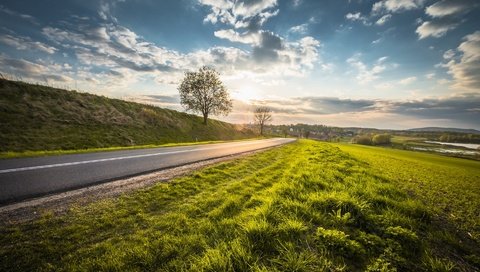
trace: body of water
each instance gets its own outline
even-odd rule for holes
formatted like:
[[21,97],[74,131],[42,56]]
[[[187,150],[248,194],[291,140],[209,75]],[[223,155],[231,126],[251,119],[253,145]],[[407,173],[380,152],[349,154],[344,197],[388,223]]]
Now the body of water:
[[476,144],[462,143],[449,143],[445,142],[431,141],[425,141],[425,143],[431,143],[445,145],[455,146],[468,148],[469,149],[478,149],[480,146],[480,144]]
[[437,148],[420,147],[410,147],[414,150],[423,151],[429,151],[447,154],[455,154],[472,155],[476,155],[480,153],[476,151],[474,151],[458,149]]

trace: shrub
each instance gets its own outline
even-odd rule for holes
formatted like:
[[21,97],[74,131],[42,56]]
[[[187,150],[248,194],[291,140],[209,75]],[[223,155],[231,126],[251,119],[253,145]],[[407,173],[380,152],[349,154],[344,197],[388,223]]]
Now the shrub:
[[370,136],[366,135],[361,135],[354,137],[352,140],[353,143],[364,145],[372,145],[372,140]]
[[381,145],[390,144],[391,142],[391,136],[392,135],[384,133],[386,134],[378,134],[374,135],[372,139],[372,143],[375,145]]

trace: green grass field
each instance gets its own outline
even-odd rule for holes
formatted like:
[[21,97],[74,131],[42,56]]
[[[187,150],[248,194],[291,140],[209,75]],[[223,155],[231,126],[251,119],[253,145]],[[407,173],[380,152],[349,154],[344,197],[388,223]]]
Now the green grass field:
[[47,212],[39,221],[0,227],[0,271],[9,271],[281,271],[475,271],[480,268],[479,211],[480,162],[412,152],[344,144],[331,144],[304,140],[295,143],[197,171],[188,176],[119,197],[73,208],[65,215],[59,217]]

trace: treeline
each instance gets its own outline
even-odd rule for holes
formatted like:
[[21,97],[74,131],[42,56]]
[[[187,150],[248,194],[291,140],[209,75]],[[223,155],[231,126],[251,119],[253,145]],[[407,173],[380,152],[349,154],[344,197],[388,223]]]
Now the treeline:
[[442,142],[459,143],[480,143],[480,135],[478,134],[471,134],[451,133],[444,133],[437,139]]
[[352,143],[366,145],[386,145],[391,143],[391,137],[393,137],[389,134],[385,133],[383,134],[371,134],[359,135],[352,138]]

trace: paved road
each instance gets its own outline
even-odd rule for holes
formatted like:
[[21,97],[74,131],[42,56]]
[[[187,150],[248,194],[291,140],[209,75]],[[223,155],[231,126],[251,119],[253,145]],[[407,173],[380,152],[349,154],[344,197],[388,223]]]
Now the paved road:
[[44,157],[0,160],[0,204],[4,204],[38,196],[79,188],[94,184],[149,172],[164,168],[187,164],[198,161],[251,151],[279,145],[294,141],[293,139],[276,138],[272,139],[190,146],[130,150]]

